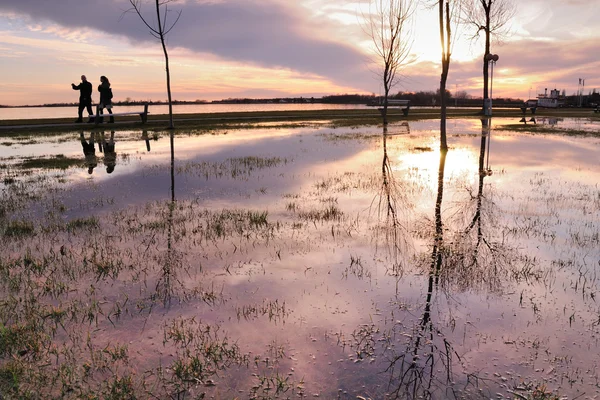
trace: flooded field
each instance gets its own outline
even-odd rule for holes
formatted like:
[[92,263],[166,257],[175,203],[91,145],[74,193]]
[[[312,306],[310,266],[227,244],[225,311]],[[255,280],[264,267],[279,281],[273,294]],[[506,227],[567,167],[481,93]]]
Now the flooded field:
[[450,120],[447,154],[439,151],[439,120],[392,123],[385,133],[378,126],[334,127],[327,123],[289,124],[177,134],[172,138],[167,131],[91,131],[0,137],[0,392],[6,398],[274,399],[316,397],[325,399],[486,398],[527,398],[552,392],[570,399],[600,397],[600,128],[587,120],[534,121],[578,130],[578,135],[528,133],[517,119],[494,119],[491,127],[476,119]]

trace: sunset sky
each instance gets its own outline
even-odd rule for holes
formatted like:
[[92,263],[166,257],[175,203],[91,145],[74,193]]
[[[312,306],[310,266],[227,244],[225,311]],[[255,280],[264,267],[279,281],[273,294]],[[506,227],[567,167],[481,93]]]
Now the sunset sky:
[[[235,97],[263,98],[297,96],[309,97],[343,93],[381,94],[382,89],[370,53],[370,41],[361,27],[361,17],[366,9],[364,0],[180,0],[171,3],[171,10],[182,12],[180,20],[168,37],[168,46],[171,63],[173,98],[180,100],[211,100]],[[84,73],[95,86],[99,83],[99,75],[106,75],[112,83],[115,99],[166,100],[164,64],[161,47],[134,13],[123,13],[131,7],[128,0],[0,0],[0,49],[2,56],[0,67],[0,104],[15,105],[78,101],[78,94],[69,88]],[[511,34],[501,43],[493,43],[492,52],[501,56],[494,70],[493,95],[526,98],[548,89],[557,88],[571,94],[577,91],[579,78],[585,78],[585,92],[600,88],[600,0],[516,0],[517,12],[510,24]],[[407,91],[434,90],[439,86],[439,67],[440,51],[436,14],[420,6],[412,29],[414,61],[402,70],[402,82],[394,89]],[[448,84],[449,91],[466,91],[475,96],[481,96],[481,61],[484,42],[472,42],[464,35],[456,38]],[[152,2],[146,2],[143,10],[152,12]]]

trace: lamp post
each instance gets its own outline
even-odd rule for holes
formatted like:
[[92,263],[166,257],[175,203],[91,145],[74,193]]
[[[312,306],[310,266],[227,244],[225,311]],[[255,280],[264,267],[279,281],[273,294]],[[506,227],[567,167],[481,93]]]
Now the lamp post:
[[493,94],[492,96],[493,90],[493,72],[495,63],[498,61],[499,57],[497,54],[491,54],[487,53],[485,57],[485,61],[491,63],[491,69],[490,90],[490,94],[489,98],[484,100],[484,114],[487,116],[492,116],[492,102]]

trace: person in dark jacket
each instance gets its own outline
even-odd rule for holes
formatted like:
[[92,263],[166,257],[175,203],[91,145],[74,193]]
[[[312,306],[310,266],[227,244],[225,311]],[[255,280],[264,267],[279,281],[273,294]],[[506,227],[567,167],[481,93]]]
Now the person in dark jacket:
[[[106,108],[109,114],[112,114],[112,91],[109,80],[105,76],[101,76],[100,79],[101,83],[98,87],[98,91],[100,92],[100,102],[98,106],[98,115],[103,115],[103,109]],[[110,116],[110,123],[114,123],[114,117]],[[101,122],[103,121],[102,116],[99,121]]]
[[81,75],[81,82],[79,85],[71,84],[73,90],[79,90],[80,94],[78,112],[78,119],[74,122],[78,123],[82,123],[82,114],[84,109],[87,109],[89,116],[88,122],[93,122],[93,113],[91,105],[92,105],[92,98],[91,100],[92,92],[92,83],[88,82],[85,75]]

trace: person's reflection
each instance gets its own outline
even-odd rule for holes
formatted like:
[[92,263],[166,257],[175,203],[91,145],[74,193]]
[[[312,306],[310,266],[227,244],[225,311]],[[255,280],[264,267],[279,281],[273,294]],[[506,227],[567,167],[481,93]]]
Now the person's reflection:
[[104,152],[103,162],[106,168],[106,172],[110,174],[114,171],[116,164],[116,158],[117,158],[115,150],[115,146],[114,137],[115,131],[112,131],[108,140],[106,140],[104,130],[101,134],[102,144]]
[[92,174],[94,169],[97,165],[97,158],[95,152],[95,133],[91,131],[89,140],[85,139],[83,130],[80,133],[80,139],[84,156],[85,156],[85,164],[88,168],[88,174]]

